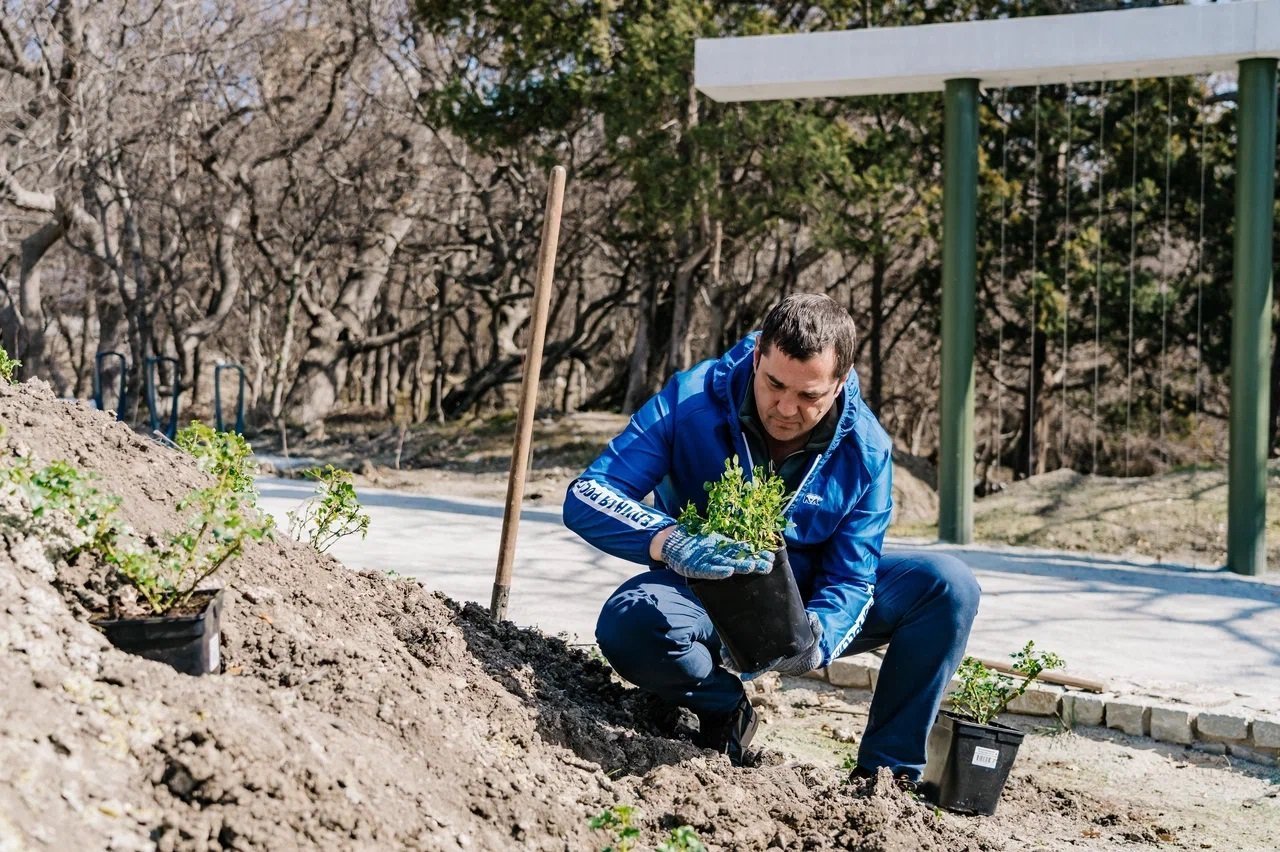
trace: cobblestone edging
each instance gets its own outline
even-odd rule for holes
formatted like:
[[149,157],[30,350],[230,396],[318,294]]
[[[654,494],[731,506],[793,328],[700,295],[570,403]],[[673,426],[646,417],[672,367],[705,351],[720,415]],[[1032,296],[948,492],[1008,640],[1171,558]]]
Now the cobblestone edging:
[[[1280,714],[1266,714],[1242,708],[1203,708],[1146,696],[1129,694],[1096,694],[1043,684],[1035,684],[1009,706],[1010,712],[1024,715],[1060,718],[1067,727],[1091,726],[1105,727],[1167,743],[1187,746],[1200,751],[1229,755],[1265,765],[1280,766]],[[879,674],[878,658],[868,657],[860,660],[837,660],[825,669],[814,672],[810,676],[840,687],[874,690]]]

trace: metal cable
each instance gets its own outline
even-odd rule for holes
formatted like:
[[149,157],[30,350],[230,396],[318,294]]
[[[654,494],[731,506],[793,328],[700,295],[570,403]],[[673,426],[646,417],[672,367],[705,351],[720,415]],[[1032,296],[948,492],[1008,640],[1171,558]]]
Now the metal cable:
[[1131,169],[1130,246],[1128,277],[1128,327],[1127,350],[1126,408],[1124,448],[1124,472],[1127,477],[1130,471],[1130,451],[1134,344],[1133,346],[1135,268],[1136,264],[1136,221],[1137,199],[1136,183],[1138,158],[1137,131],[1139,100],[1138,79],[1133,79],[1133,111],[1131,133],[1132,162]]
[[1066,467],[1067,404],[1067,389],[1069,373],[1069,318],[1071,302],[1070,280],[1071,256],[1070,246],[1071,238],[1071,174],[1073,118],[1072,102],[1073,88],[1069,82],[1066,91],[1066,151],[1064,165],[1064,209],[1063,264],[1062,371],[1060,430],[1058,451],[1060,467]]
[[1165,408],[1167,373],[1167,321],[1171,189],[1172,140],[1173,130],[1173,78],[1167,78],[1167,123],[1165,173],[1165,198],[1160,290],[1161,322],[1161,344],[1159,364],[1159,400],[1158,404],[1160,451],[1167,464]]
[[1035,387],[1036,365],[1037,309],[1036,279],[1038,252],[1039,186],[1040,156],[1039,144],[1040,130],[1040,85],[1036,84],[1035,91],[1033,148],[1033,176],[1031,198],[1032,206],[1032,230],[1030,284],[1031,308],[1030,364],[1028,380],[1028,432],[1027,436],[1028,456],[1027,477],[1034,475],[1035,443]]
[[1100,83],[1099,94],[1100,112],[1099,127],[1098,156],[1097,241],[1095,266],[1094,311],[1093,431],[1092,442],[1092,473],[1096,475],[1098,467],[1099,423],[1100,345],[1101,284],[1103,271],[1105,147],[1105,130],[1107,99],[1106,81]]

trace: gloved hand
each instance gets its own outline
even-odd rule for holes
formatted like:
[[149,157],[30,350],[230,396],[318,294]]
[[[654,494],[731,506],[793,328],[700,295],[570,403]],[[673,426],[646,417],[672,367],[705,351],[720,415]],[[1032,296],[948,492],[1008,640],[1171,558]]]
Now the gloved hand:
[[747,574],[755,573],[766,574],[772,569],[774,554],[770,552],[752,553],[749,546],[716,533],[694,535],[677,526],[663,544],[661,552],[663,559],[672,570],[684,577],[694,579],[724,579],[736,573]]
[[750,681],[769,671],[774,671],[787,675],[800,676],[820,667],[822,660],[821,639],[824,634],[816,616],[811,612],[806,612],[808,621],[814,636],[813,642],[805,649],[792,657],[781,657],[770,662],[758,670],[751,672],[740,672],[726,646],[722,644],[720,654],[722,666],[738,675],[744,681]]
[[785,675],[800,676],[812,671],[820,666],[822,662],[821,640],[823,635],[823,630],[815,614],[807,611],[808,620],[814,636],[812,644],[794,656],[784,658],[770,665],[768,669]]

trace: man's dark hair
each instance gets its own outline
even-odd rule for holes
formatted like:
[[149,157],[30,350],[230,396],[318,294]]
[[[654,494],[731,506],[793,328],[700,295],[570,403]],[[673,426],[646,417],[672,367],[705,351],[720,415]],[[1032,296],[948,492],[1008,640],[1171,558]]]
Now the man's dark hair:
[[836,362],[835,377],[841,377],[847,374],[854,362],[856,337],[854,321],[845,308],[825,294],[792,294],[772,308],[763,322],[759,343],[761,353],[775,345],[788,357],[804,361],[822,353],[829,347],[834,349]]

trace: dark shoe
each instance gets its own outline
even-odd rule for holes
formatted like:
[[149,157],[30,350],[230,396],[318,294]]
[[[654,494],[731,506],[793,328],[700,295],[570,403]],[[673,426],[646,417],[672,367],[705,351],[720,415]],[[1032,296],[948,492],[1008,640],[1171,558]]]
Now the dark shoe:
[[754,735],[758,724],[757,716],[748,699],[744,696],[737,706],[727,716],[709,717],[700,717],[700,732],[694,741],[697,746],[728,755],[731,765],[743,767],[746,754],[746,750]]
[[[893,781],[901,791],[914,795],[918,790],[918,782],[912,779],[906,771],[894,771],[892,775]],[[875,780],[878,770],[858,765],[850,772],[849,782]]]

